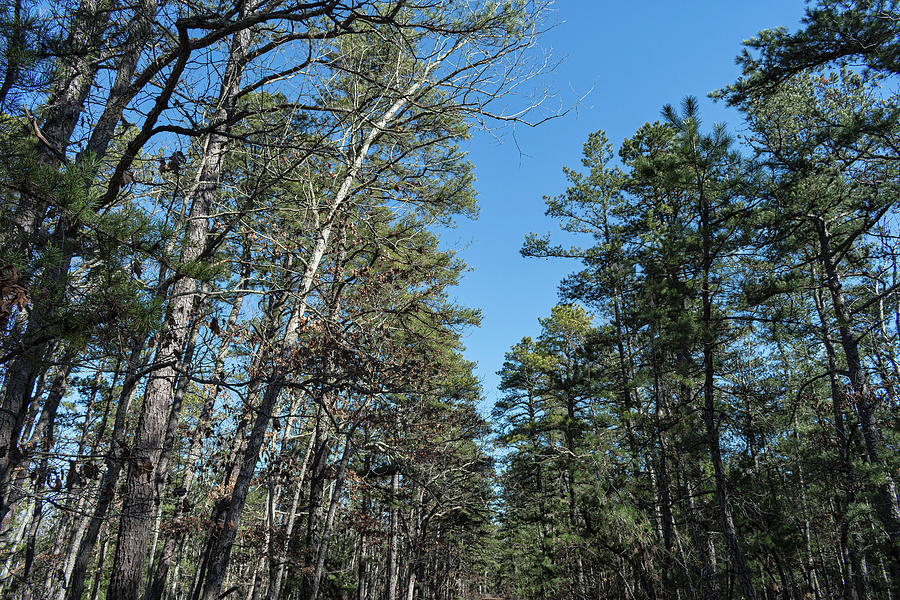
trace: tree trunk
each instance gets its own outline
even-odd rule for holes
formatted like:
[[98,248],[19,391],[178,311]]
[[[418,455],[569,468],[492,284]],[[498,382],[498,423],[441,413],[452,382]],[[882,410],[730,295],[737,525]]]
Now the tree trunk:
[[398,579],[398,557],[399,545],[398,541],[399,533],[399,517],[397,504],[398,500],[399,484],[399,470],[395,467],[391,476],[389,502],[389,527],[387,557],[387,578],[385,594],[385,600],[397,600],[396,596]]
[[[159,475],[159,463],[176,381],[175,365],[179,362],[194,319],[194,298],[198,283],[191,277],[183,276],[174,283],[164,326],[159,336],[156,357],[157,370],[151,374],[147,383],[131,455],[118,540],[109,589],[110,600],[137,600],[150,531],[157,501],[157,479]],[[182,263],[188,264],[200,258],[206,247],[210,211],[217,192],[229,140],[226,131],[208,134],[192,196],[193,200],[183,246]],[[213,126],[227,128],[235,107],[235,95],[239,88],[243,72],[244,58],[249,43],[250,31],[240,31],[234,35],[231,52],[219,95],[220,104],[211,120]]]
[[73,566],[71,579],[68,583],[66,600],[80,600],[84,590],[84,585],[90,559],[102,525],[106,522],[107,513],[115,497],[116,487],[120,473],[126,459],[126,447],[124,442],[130,406],[144,366],[148,360],[141,357],[144,338],[134,341],[135,346],[128,361],[128,375],[124,381],[118,400],[108,453],[105,460],[106,467],[99,485],[99,500],[93,511],[88,525],[77,551]]
[[711,211],[709,200],[704,191],[702,178],[698,177],[700,184],[700,225],[702,241],[702,280],[701,299],[702,307],[703,363],[704,381],[703,385],[704,407],[703,412],[708,446],[713,467],[719,518],[725,537],[731,565],[735,572],[746,600],[756,600],[756,595],[749,570],[735,528],[727,480],[722,459],[715,405],[714,370],[714,357],[716,342],[712,311],[713,305],[710,276],[713,265],[712,236],[710,221]]
[[[175,523],[186,517],[189,511],[189,495],[193,487],[197,470],[195,465],[199,459],[203,441],[206,435],[221,384],[216,383],[205,399],[199,415],[198,422],[192,434],[185,461],[184,477],[181,483],[181,495],[178,501],[172,519]],[[161,600],[172,560],[175,555],[175,551],[183,537],[184,532],[167,536],[150,584],[147,589],[144,600]],[[227,322],[225,333],[214,362],[213,375],[219,383],[224,379],[224,368],[230,349],[231,340],[235,332],[236,323],[243,303],[244,294],[240,293],[234,300]],[[249,270],[246,266],[236,288],[242,290],[249,277]],[[167,440],[172,436],[178,421],[170,416]],[[186,386],[179,386],[179,392],[183,395]],[[245,259],[248,251],[245,247]],[[180,405],[180,401],[175,404]]]
[[318,600],[322,578],[324,574],[325,565],[334,519],[345,479],[346,470],[351,454],[353,445],[351,440],[355,425],[347,432],[343,452],[338,467],[326,517],[323,525],[315,557],[315,569],[311,589],[311,600]]
[[[832,400],[832,413],[838,445],[839,464],[844,482],[845,491],[842,498],[838,498],[838,517],[840,525],[841,554],[847,559],[852,589],[856,591],[858,600],[867,600],[871,597],[862,578],[862,569],[857,536],[850,535],[847,510],[855,501],[856,478],[850,455],[849,438],[845,425],[843,410],[844,394],[838,379],[838,370],[836,354],[824,310],[824,300],[819,289],[812,293],[820,321],[821,329],[821,336],[828,360],[828,371]],[[845,599],[849,600],[852,594],[849,580],[844,590]]]
[[[58,74],[48,98],[42,133],[53,147],[38,144],[38,163],[54,169],[62,163],[66,147],[77,124],[98,68],[96,53],[112,12],[102,0],[83,0],[73,15],[69,27],[70,35],[65,45],[74,51],[58,68]],[[47,368],[42,359],[47,349],[47,342],[35,342],[45,330],[44,307],[52,298],[37,304],[28,314],[28,326],[23,332],[26,351],[11,362],[5,373],[5,388],[0,409],[0,523],[4,520],[10,508],[6,501],[11,474],[20,459],[18,444],[24,417],[23,411],[28,405],[33,392],[34,383],[41,371]],[[22,251],[30,253],[39,246],[37,237],[40,232],[47,207],[45,198],[26,191],[20,195],[19,205],[14,213],[15,225],[22,233]],[[57,225],[53,243],[64,237],[66,218],[61,216]],[[50,267],[46,276],[51,279],[65,269]]]
[[855,401],[861,424],[867,459],[882,470],[884,480],[877,485],[877,497],[875,501],[875,511],[884,528],[891,578],[895,586],[900,580],[900,509],[895,481],[892,474],[885,464],[885,450],[881,432],[875,417],[876,398],[872,393],[861,361],[858,341],[853,329],[852,315],[845,299],[841,279],[835,259],[830,232],[824,219],[820,217],[814,221],[819,241],[820,259],[826,275],[826,284],[830,292],[851,386],[851,398]]
[[[305,481],[305,477],[315,438],[314,432],[310,432],[307,446],[305,450],[300,470],[297,478],[295,482],[295,487],[290,510],[288,514],[288,519],[284,534],[288,544],[290,544],[293,537],[294,528],[297,521],[297,510]],[[279,598],[286,567],[286,558],[278,562],[277,571],[273,582],[270,586],[271,592],[270,596],[275,599]]]

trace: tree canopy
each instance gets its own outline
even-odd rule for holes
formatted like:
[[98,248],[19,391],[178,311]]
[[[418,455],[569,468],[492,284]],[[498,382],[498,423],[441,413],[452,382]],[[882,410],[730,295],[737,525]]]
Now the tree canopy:
[[809,6],[801,30],[769,29],[745,43],[739,79],[712,94],[741,111],[737,126],[706,122],[695,96],[667,106],[616,145],[602,129],[588,135],[580,167],[564,168],[565,188],[543,200],[561,232],[527,236],[520,252],[530,259],[564,259],[575,267],[559,284],[559,303],[504,355],[497,402],[490,409],[463,342],[482,314],[453,298],[466,264],[439,236],[459,220],[477,217],[474,171],[465,147],[475,128],[545,122],[544,96],[519,93],[542,78],[548,62],[532,63],[550,14],[544,0],[349,0],[200,2],[3,0],[0,11],[0,596],[14,598],[141,600],[486,600],[620,598],[624,600],[895,599],[900,582],[900,405],[900,104],[900,11],[895,1],[823,0]]

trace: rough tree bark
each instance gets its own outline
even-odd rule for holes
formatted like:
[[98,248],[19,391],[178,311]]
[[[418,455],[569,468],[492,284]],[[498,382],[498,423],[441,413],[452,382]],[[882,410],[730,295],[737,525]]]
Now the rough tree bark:
[[820,251],[819,259],[825,273],[825,284],[831,295],[832,308],[837,321],[840,343],[843,351],[851,386],[851,394],[856,406],[862,431],[867,460],[881,469],[884,475],[883,481],[877,485],[877,496],[874,500],[876,513],[884,529],[890,575],[894,583],[900,582],[900,506],[893,474],[884,466],[885,450],[882,433],[875,417],[876,399],[870,388],[867,375],[862,365],[858,339],[853,329],[853,318],[845,297],[841,276],[835,258],[830,231],[824,218],[819,217],[814,220]]
[[[183,276],[173,285],[165,322],[158,341],[155,361],[158,368],[149,376],[130,459],[117,544],[108,595],[115,600],[137,600],[140,593],[140,582],[147,551],[147,545],[157,502],[156,482],[170,407],[177,379],[175,368],[181,357],[193,320],[194,295],[197,291],[197,280],[188,276]],[[242,29],[234,35],[219,95],[219,104],[211,118],[212,127],[225,127],[207,136],[201,162],[191,196],[193,200],[185,232],[181,260],[183,264],[190,264],[198,259],[206,249],[209,216],[215,199],[229,141],[228,125],[235,110],[235,96],[240,87],[245,59],[251,32]]]

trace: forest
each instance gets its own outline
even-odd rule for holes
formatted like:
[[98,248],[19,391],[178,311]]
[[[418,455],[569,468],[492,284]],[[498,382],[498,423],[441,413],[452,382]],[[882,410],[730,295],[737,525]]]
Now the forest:
[[464,351],[464,334],[481,320],[479,308],[459,305],[453,292],[467,266],[441,237],[462,219],[476,218],[475,169],[465,149],[474,132],[518,125],[552,129],[556,115],[542,77],[553,67],[541,40],[559,9],[546,0],[63,0],[0,0],[0,598],[63,600],[832,600],[900,600],[900,19],[898,0],[820,0],[809,4],[800,29],[770,28],[743,42],[739,77],[711,94],[742,116],[732,128],[705,121],[695,96],[666,106],[619,145],[598,129],[584,143],[582,164],[564,170],[567,186],[543,201],[560,231],[523,239],[522,256],[571,264],[572,273],[558,284],[560,303],[504,355],[498,402],[484,410],[485,391]]

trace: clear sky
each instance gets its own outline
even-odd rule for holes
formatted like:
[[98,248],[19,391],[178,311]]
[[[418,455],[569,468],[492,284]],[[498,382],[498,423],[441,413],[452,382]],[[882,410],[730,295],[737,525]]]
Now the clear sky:
[[518,254],[526,233],[556,231],[556,223],[544,216],[544,195],[555,195],[566,189],[562,166],[579,167],[582,146],[590,132],[603,129],[616,146],[645,122],[657,120],[664,103],[678,104],[687,94],[701,98],[701,117],[708,126],[715,121],[729,124],[736,133],[741,119],[735,111],[706,99],[707,93],[733,81],[740,74],[734,59],[742,50],[741,42],[762,29],[783,26],[796,30],[807,6],[802,0],[660,0],[624,1],[560,0],[555,6],[557,25],[543,37],[542,46],[562,62],[545,80],[557,91],[557,102],[572,104],[574,100],[592,89],[591,93],[570,114],[532,129],[520,127],[503,133],[502,144],[487,134],[475,134],[468,151],[476,170],[480,218],[443,234],[445,245],[455,248],[471,268],[454,294],[459,303],[483,310],[482,326],[465,334],[466,358],[477,361],[486,399],[482,408],[487,412],[497,397],[498,371],[510,346],[526,335],[536,336],[539,332],[538,318],[546,316],[558,301],[558,282],[578,266],[572,261],[525,259]]

